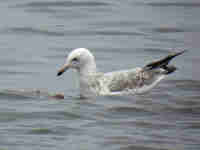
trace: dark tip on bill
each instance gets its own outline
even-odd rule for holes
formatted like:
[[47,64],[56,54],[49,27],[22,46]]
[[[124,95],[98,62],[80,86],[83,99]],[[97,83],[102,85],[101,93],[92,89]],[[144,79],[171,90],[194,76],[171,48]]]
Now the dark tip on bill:
[[57,76],[59,76],[63,74],[63,72],[59,71],[57,74]]

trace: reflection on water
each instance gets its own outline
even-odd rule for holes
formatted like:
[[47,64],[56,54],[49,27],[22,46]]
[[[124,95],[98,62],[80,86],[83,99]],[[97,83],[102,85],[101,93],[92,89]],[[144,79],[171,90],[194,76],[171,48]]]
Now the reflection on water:
[[42,1],[40,2],[32,2],[22,5],[25,7],[79,7],[83,6],[90,7],[100,6],[104,6],[108,5],[108,3],[102,2],[91,2],[93,1],[89,2],[91,1],[80,2],[76,1],[78,2],[74,1],[65,1],[49,2]]
[[154,7],[192,7],[190,8],[200,7],[200,3],[198,2],[160,2],[162,3],[156,2],[151,2],[153,3],[148,3],[146,4]]
[[[19,150],[40,149],[44,150],[67,149],[104,149],[113,150],[117,149],[130,150],[134,149],[141,150],[167,150],[200,149],[200,124],[199,120],[200,110],[200,94],[199,47],[200,28],[199,13],[200,2],[194,0],[190,1],[179,0],[174,2],[166,1],[108,1],[73,1],[22,0],[20,1],[1,1],[0,10],[1,23],[0,28],[0,47],[1,51],[0,60],[0,149],[14,149]],[[110,71],[142,66],[151,61],[164,56],[173,51],[188,49],[187,53],[171,62],[177,66],[178,70],[149,93],[137,96],[115,96],[97,97],[90,99],[79,99],[78,94],[76,77],[73,71],[69,71],[61,78],[56,77],[57,69],[63,64],[68,53],[72,48],[85,47],[91,49],[95,56],[100,71]],[[55,99],[54,94],[65,93],[65,99]]]

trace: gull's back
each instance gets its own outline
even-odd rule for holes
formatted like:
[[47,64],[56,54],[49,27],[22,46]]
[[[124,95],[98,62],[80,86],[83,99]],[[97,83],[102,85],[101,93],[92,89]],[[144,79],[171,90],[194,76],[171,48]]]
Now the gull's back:
[[134,68],[136,69],[125,70],[112,72],[104,73],[97,73],[93,75],[88,76],[87,81],[87,85],[85,85],[81,87],[82,95],[88,95],[86,96],[93,95],[115,95],[132,94],[136,94],[146,92],[153,88],[159,81],[165,77],[165,75],[161,73],[163,71],[160,69],[149,71],[145,71],[141,68]]
[[164,73],[163,75],[161,69],[149,71],[145,71],[141,68],[134,68],[136,69],[125,70],[113,72],[106,73],[99,78],[98,79],[99,83],[100,81],[99,85],[103,85],[101,87],[101,91],[103,90],[104,95],[121,94],[125,94],[123,93],[130,94],[134,94],[148,91],[149,90],[155,86],[159,81],[165,77]]

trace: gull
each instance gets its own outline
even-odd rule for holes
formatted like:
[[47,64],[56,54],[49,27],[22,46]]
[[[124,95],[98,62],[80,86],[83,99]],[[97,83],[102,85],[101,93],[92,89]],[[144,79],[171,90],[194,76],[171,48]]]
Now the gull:
[[163,79],[170,74],[174,72],[177,68],[173,65],[169,65],[169,62],[175,57],[185,52],[185,50],[178,52],[172,53],[165,57],[159,60],[151,62],[143,67],[139,67],[131,69],[126,70],[122,70],[105,73],[97,71],[97,69],[94,56],[88,49],[84,48],[78,48],[71,51],[68,56],[65,63],[58,72],[57,75],[58,76],[62,75],[65,71],[71,68],[76,70],[78,75],[79,80],[80,96],[82,97],[86,97],[102,95],[113,95],[136,94],[142,94],[149,91],[159,83]]

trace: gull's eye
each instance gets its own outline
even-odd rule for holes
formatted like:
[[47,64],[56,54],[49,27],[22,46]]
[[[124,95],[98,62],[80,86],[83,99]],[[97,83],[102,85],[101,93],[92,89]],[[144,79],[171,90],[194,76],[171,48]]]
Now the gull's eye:
[[72,59],[72,62],[78,62],[78,57],[77,59],[76,57]]

